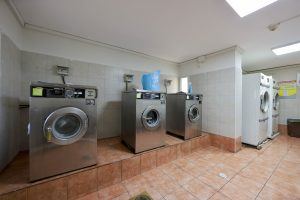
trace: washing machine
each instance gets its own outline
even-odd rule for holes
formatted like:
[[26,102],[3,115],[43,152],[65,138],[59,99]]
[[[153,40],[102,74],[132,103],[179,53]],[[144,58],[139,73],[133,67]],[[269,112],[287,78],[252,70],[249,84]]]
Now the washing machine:
[[97,88],[90,86],[79,86],[36,82],[31,84],[30,89],[29,133],[30,147],[30,181],[34,181],[71,171],[97,164],[97,114],[96,104]]
[[198,94],[188,94],[180,92],[175,94],[167,94],[166,117],[166,125],[167,133],[175,135],[180,137],[186,140],[202,135],[202,95]]
[[242,142],[260,148],[262,143],[268,138],[268,127],[270,103],[270,93],[271,77],[265,75],[261,73],[257,73],[255,74],[249,74],[243,75],[243,96],[242,100],[243,108],[242,113],[243,111],[242,120]]
[[122,126],[121,139],[134,153],[138,153],[159,147],[164,146],[165,129],[166,95],[165,93],[156,92],[140,90],[135,90],[131,91],[127,91],[122,93]]
[[271,139],[272,139],[279,135],[278,127],[279,119],[279,86],[276,80],[274,79],[272,79],[271,86],[272,91],[271,94],[271,106],[269,110],[269,122],[272,122],[269,125],[268,137]]

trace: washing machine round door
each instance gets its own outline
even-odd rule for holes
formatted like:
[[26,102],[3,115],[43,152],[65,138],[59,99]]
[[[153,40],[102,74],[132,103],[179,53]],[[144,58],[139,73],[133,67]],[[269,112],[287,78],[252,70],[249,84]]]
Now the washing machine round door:
[[269,107],[269,95],[268,91],[265,91],[261,93],[260,99],[261,105],[260,103],[260,108],[263,113],[266,113],[268,111]]
[[200,118],[200,112],[197,106],[195,104],[191,106],[188,111],[188,117],[190,121],[194,123],[198,121]]
[[160,123],[161,124],[159,111],[154,107],[152,106],[148,106],[150,107],[146,108],[142,114],[142,123],[144,127],[148,130],[154,130],[160,127]]
[[277,111],[279,108],[279,94],[277,93],[274,94],[273,103],[273,109]]
[[44,134],[48,142],[52,142],[59,145],[66,145],[71,144],[79,140],[84,136],[87,131],[88,127],[88,116],[80,109],[73,107],[65,107],[54,111],[49,115],[45,121],[44,126]]

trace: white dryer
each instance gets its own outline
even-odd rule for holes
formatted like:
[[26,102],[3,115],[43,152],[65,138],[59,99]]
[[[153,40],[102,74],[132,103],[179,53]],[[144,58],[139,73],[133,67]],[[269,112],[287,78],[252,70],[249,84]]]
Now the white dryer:
[[251,74],[243,75],[243,120],[242,124],[243,128],[242,137],[242,142],[248,144],[255,146],[260,149],[262,143],[268,138],[268,125],[269,113],[270,101],[269,103],[270,95],[270,87],[271,77],[265,75],[261,73]]
[[269,111],[269,121],[268,134],[268,138],[272,139],[279,135],[278,127],[279,117],[279,88],[278,84],[276,80],[272,79],[271,84],[271,100],[270,98],[271,105]]

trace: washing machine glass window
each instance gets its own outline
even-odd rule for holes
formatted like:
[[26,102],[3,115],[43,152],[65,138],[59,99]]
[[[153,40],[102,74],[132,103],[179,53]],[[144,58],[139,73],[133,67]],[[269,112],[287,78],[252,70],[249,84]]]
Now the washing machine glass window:
[[45,121],[44,126],[44,131],[45,137],[48,142],[52,142],[56,144],[63,145],[67,145],[75,142],[81,139],[85,134],[88,128],[88,118],[86,114],[81,110],[77,108],[73,107],[64,107],[66,108],[61,108],[53,112],[49,115]]
[[273,100],[273,108],[274,110],[278,110],[279,108],[279,95],[280,94],[276,93]]
[[153,107],[149,107],[143,112],[142,117],[142,122],[145,128],[149,130],[153,130],[157,129],[160,125],[160,115],[158,110]]
[[68,139],[72,137],[77,134],[80,129],[81,126],[80,119],[76,116],[72,114],[67,114],[63,116],[59,118],[58,118],[54,124],[54,133],[56,133],[58,139],[59,138],[64,139]]
[[266,113],[267,112],[269,107],[269,102],[268,104],[269,100],[269,94],[266,90],[265,92],[263,92],[260,98],[261,102],[260,108],[262,112]]
[[188,113],[189,120],[192,122],[194,122],[198,121],[200,117],[199,110],[196,105],[192,105],[189,110]]

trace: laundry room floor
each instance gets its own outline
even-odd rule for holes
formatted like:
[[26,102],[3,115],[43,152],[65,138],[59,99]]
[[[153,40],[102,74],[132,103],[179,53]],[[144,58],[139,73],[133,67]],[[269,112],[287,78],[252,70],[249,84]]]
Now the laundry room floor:
[[229,199],[256,199],[260,200],[279,199],[300,199],[300,139],[290,137],[282,135],[267,144],[264,148],[259,151],[253,148],[243,146],[241,151],[237,153],[230,153],[211,146],[205,149],[199,150],[187,156],[174,161],[112,186],[100,190],[79,199],[84,200],[89,200],[94,199],[109,200],[113,199],[117,200],[126,200],[142,192],[147,192],[154,200],[172,200],[216,199],[224,200]]

